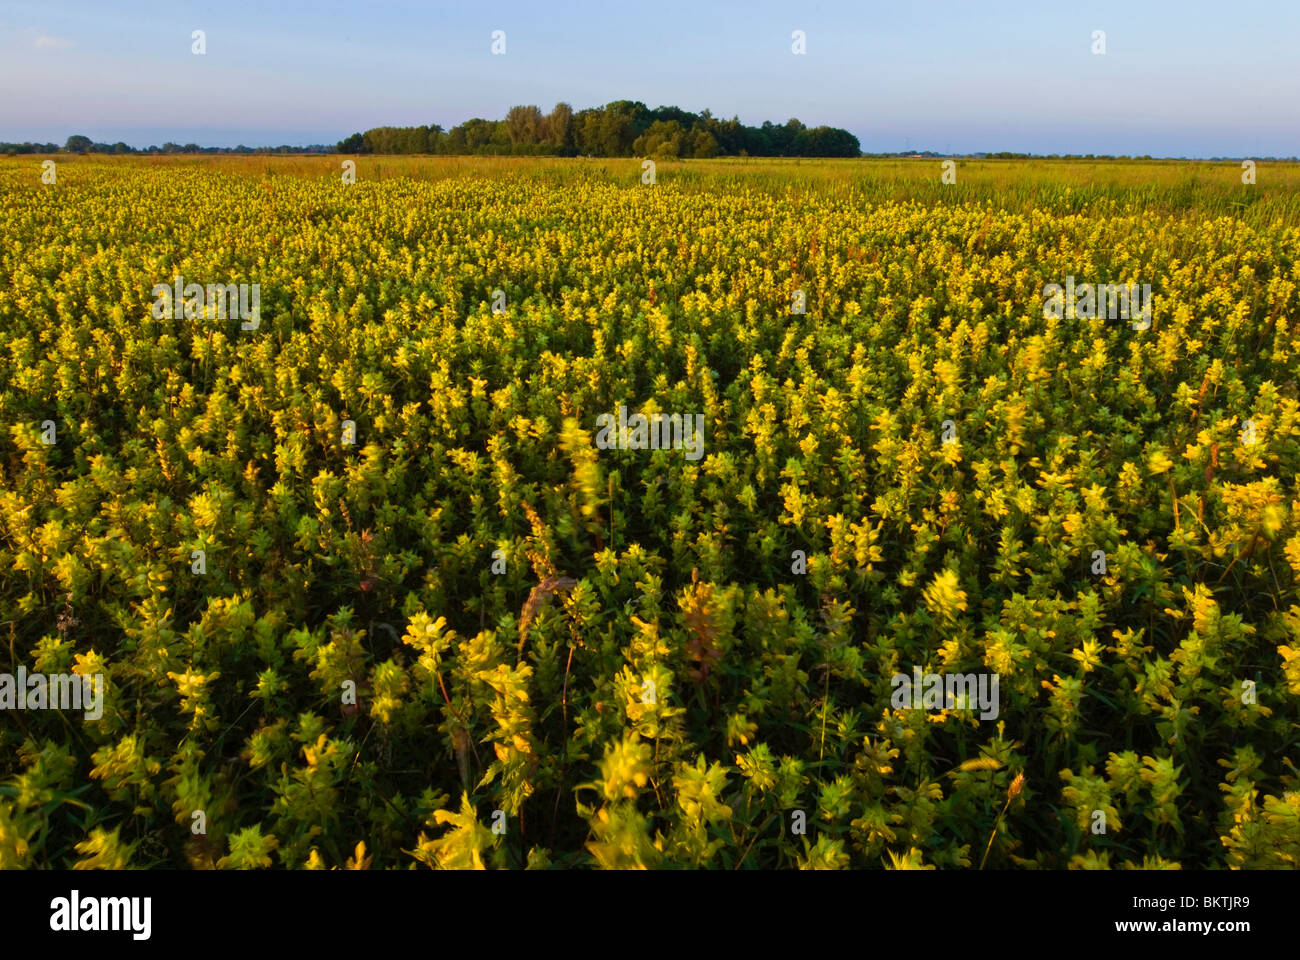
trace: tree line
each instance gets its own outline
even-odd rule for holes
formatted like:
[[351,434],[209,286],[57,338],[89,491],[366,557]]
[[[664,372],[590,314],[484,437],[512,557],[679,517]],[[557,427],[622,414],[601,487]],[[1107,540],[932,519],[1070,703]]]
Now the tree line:
[[146,148],[135,148],[121,141],[111,144],[93,141],[82,135],[74,135],[69,137],[62,148],[55,143],[24,142],[20,143],[0,142],[0,153],[9,154],[151,154],[298,154],[309,153],[324,154],[336,152],[334,146],[328,145],[261,147],[249,147],[241,144],[235,147],[201,147],[195,143],[179,144],[168,141],[161,146],[153,145]]
[[[62,147],[52,142],[0,142],[0,154],[371,154],[490,154],[689,157],[754,156],[860,157],[879,159],[962,157],[966,159],[1151,161],[1152,155],[1039,154],[1007,151],[957,154],[922,151],[861,152],[857,138],[843,129],[821,126],[810,130],[795,118],[780,126],[766,121],[761,127],[745,127],[736,119],[719,121],[707,110],[697,116],[670,106],[651,111],[639,102],[622,101],[574,114],[568,104],[560,103],[546,116],[535,106],[513,106],[503,121],[470,120],[446,132],[438,125],[423,127],[382,127],[354,134],[335,145],[202,147],[193,143],[136,148],[120,141],[109,145],[81,135],[70,136]],[[1297,163],[1300,158],[1294,157],[1256,157],[1256,161]],[[1214,156],[1208,162],[1236,162],[1245,158]],[[624,148],[630,130],[633,134],[630,148]]]
[[723,121],[706,109],[700,115],[675,107],[650,108],[638,101],[621,100],[575,112],[568,103],[558,103],[546,114],[535,105],[512,106],[503,120],[471,119],[446,131],[439,125],[374,128],[339,141],[337,152],[353,154],[467,154],[589,156],[651,156],[669,158],[735,156],[856,157],[860,155],[859,140],[846,130],[824,126],[809,128],[795,118],[781,125],[766,122],[760,127],[742,125],[737,117]]

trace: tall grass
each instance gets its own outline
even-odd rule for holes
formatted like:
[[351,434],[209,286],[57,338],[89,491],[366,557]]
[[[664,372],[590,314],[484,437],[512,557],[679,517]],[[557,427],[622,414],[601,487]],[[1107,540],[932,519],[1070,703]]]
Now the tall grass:
[[[774,192],[848,190],[867,203],[914,201],[925,205],[983,203],[1014,212],[1036,208],[1067,214],[1144,210],[1158,216],[1234,217],[1253,225],[1300,225],[1300,163],[1260,163],[1255,185],[1243,185],[1239,162],[1156,160],[956,160],[956,184],[943,184],[940,158],[865,159],[724,158],[709,160],[656,160],[657,182],[689,191],[765,190]],[[356,160],[358,178],[432,180],[459,177],[499,179],[532,178],[563,186],[597,180],[639,187],[642,169],[640,158],[380,156],[266,156],[56,157],[68,174],[85,165],[201,166],[245,176],[338,177],[343,159]],[[7,158],[0,169],[29,166],[38,171],[41,157]]]

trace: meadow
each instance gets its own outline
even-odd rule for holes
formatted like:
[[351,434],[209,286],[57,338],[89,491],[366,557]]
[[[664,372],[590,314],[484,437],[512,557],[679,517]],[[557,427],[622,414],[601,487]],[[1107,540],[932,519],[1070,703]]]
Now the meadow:
[[[337,157],[58,157],[0,157],[0,672],[102,678],[102,711],[0,707],[0,868],[233,868],[1200,869],[1300,867],[1300,391],[1300,166],[1261,163],[1251,185],[1236,162],[959,160],[948,184],[937,160],[662,160],[646,184],[640,160],[361,156],[348,184]],[[1085,308],[1045,316],[1043,288],[1070,283],[1150,285],[1154,309],[1146,325]],[[598,422],[625,407],[632,415],[703,418],[700,457],[669,444],[597,443]],[[896,676],[996,677],[993,703],[897,698]],[[255,318],[215,310],[205,284],[258,286]]]

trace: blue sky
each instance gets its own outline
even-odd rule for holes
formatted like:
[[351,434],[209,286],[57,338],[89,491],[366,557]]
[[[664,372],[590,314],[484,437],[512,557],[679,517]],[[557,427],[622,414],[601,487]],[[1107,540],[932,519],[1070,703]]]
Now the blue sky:
[[[511,104],[570,102],[576,109],[624,98],[701,110],[753,124],[789,119],[848,128],[867,151],[912,150],[1143,154],[1159,156],[1300,156],[1300,0],[1121,0],[1115,3],[1050,0],[807,0],[803,2],[630,0],[433,3],[276,0],[166,3],[123,0],[0,1],[0,141],[63,141],[72,133],[140,146],[171,140],[205,145],[329,143],[372,126],[441,123],[445,128],[473,116],[500,119]],[[492,30],[506,31],[506,55],[491,55]],[[191,53],[194,29],[206,31],[206,56]],[[807,54],[791,53],[791,32],[806,32]],[[1106,54],[1092,53],[1094,29],[1105,31]]]

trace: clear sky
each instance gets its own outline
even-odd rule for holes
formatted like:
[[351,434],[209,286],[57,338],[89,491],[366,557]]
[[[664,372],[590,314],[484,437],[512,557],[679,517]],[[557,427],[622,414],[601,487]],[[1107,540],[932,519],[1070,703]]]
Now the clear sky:
[[[807,125],[843,126],[859,137],[864,150],[1011,151],[1204,157],[1300,156],[1300,0],[799,0],[696,0],[366,2],[282,0],[142,3],[131,0],[0,1],[0,141],[63,141],[73,133],[139,147],[168,140],[215,146],[332,143],[353,132],[380,125],[455,124],[474,116],[499,120],[512,104],[568,102],[576,109],[622,98],[700,110],[752,124],[798,117]],[[493,30],[506,31],[506,55],[491,54]],[[792,54],[792,31],[806,32],[806,55]],[[206,55],[193,55],[191,33],[206,32]],[[1105,31],[1105,54],[1093,54],[1095,30]]]

